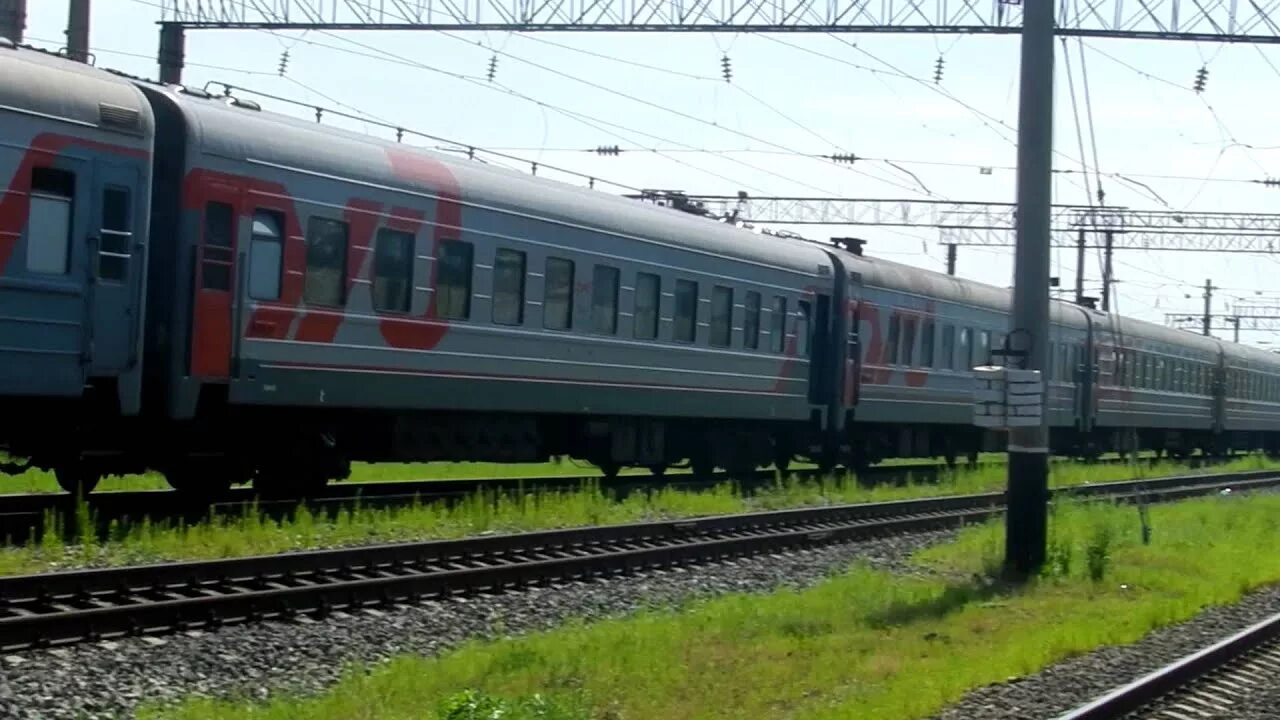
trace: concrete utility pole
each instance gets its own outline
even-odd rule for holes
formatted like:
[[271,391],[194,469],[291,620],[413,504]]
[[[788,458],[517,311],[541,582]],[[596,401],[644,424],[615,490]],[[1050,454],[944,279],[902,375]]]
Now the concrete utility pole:
[[1204,295],[1203,294],[1204,306],[1202,320],[1202,334],[1205,336],[1210,336],[1211,322],[1212,317],[1211,310],[1211,304],[1213,288],[1211,283],[1211,279],[1206,279]]
[[[1021,35],[1020,102],[1018,125],[1015,270],[1013,304],[1009,340],[1012,351],[1021,352],[1022,367],[1043,372],[1047,365],[1049,319],[1054,59],[1054,3],[1050,0],[1025,0]],[[1009,454],[1006,526],[1005,574],[1021,580],[1038,572],[1046,557],[1048,502],[1048,414],[1042,412],[1038,426],[1009,428],[1008,439]]]
[[1103,276],[1102,307],[1103,312],[1109,312],[1111,303],[1112,291],[1112,258],[1113,252],[1114,234],[1112,230],[1107,230],[1105,233],[1105,242]]
[[69,0],[69,9],[67,29],[67,45],[68,55],[71,59],[88,63],[89,56],[90,4],[90,0]]
[[1075,295],[1075,301],[1078,305],[1083,303],[1084,291],[1085,254],[1086,242],[1086,230],[1082,228],[1078,230],[1077,247],[1077,259]]
[[26,18],[26,0],[0,0],[0,37],[5,37],[17,43],[23,42]]

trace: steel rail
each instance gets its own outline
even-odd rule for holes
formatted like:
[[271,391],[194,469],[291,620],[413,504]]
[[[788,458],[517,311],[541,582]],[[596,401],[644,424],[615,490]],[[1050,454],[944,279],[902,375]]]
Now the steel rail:
[[[1118,720],[1122,718],[1181,719],[1229,717],[1230,705],[1246,693],[1259,690],[1261,684],[1271,684],[1280,665],[1280,614],[1276,614],[1203,649],[1183,657],[1132,682],[1108,693],[1085,705],[1059,716],[1056,720]],[[1176,702],[1180,696],[1188,696],[1182,703]]]
[[[1003,492],[754,513],[434,541],[399,543],[227,559],[34,574],[0,578],[0,651],[64,644],[111,637],[155,633],[342,609],[416,601],[429,597],[626,572],[842,542],[882,534],[915,531],[978,521],[1003,512]],[[1280,485],[1280,474],[1208,475],[1110,483],[1059,490],[1056,495],[1123,500],[1172,498],[1213,492],[1225,487],[1244,489]]]

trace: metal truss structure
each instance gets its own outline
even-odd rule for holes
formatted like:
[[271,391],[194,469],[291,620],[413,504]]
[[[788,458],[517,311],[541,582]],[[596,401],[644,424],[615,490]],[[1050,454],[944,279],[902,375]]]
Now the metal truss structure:
[[[818,0],[162,0],[162,22],[197,28],[346,29],[544,31],[751,32],[861,32],[979,34],[1012,34],[1020,31],[1022,14],[1021,0]],[[1280,43],[1280,0],[1255,0],[1245,3],[1216,0],[1055,0],[1057,33],[1075,36]]]
[[[1280,315],[1259,316],[1241,313],[1236,313],[1225,315],[1214,315],[1214,320],[1224,323],[1220,325],[1213,325],[1210,329],[1215,332],[1231,331],[1237,334],[1242,331],[1280,332]],[[1203,316],[1186,313],[1165,313],[1165,322],[1167,326],[1192,332],[1200,333],[1202,329]]]
[[[657,202],[676,196],[683,203],[701,204],[711,215],[732,216],[749,224],[828,225],[938,228],[941,243],[960,246],[1012,246],[1017,207],[1010,203],[884,199],[789,197],[758,197],[746,195],[703,195],[654,190],[629,197]],[[1183,212],[1069,205],[1054,205],[1051,217],[1054,247],[1079,247],[1080,231],[1096,236],[1087,246],[1105,247],[1096,237],[1111,234],[1110,248],[1119,249],[1227,252],[1232,253],[1280,253],[1280,213]]]

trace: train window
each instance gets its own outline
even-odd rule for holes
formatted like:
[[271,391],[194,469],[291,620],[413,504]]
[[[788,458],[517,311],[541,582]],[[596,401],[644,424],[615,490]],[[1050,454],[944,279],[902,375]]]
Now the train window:
[[733,292],[731,288],[724,286],[714,286],[712,290],[711,301],[710,332],[709,343],[714,346],[727,347],[731,344],[732,326]]
[[957,364],[959,364],[961,370],[970,371],[974,365],[972,361],[972,330],[969,328],[961,328],[959,334],[957,346]]
[[675,287],[675,307],[673,336],[675,340],[683,342],[694,342],[696,338],[696,322],[698,299],[698,291],[696,282],[685,280],[677,280]]
[[935,322],[931,319],[926,319],[922,322],[921,337],[920,366],[930,368],[934,367]]
[[458,240],[446,239],[440,241],[437,250],[436,297],[436,317],[450,319],[469,319],[470,303],[472,291],[472,276],[474,249],[471,243]]
[[797,356],[808,357],[811,351],[811,302],[806,300],[802,300],[798,302],[798,311],[795,332],[797,339]]
[[33,273],[52,274],[66,274],[70,271],[69,264],[75,176],[70,172],[48,168],[33,168],[28,213],[26,258],[26,270]]
[[771,318],[770,340],[772,352],[782,353],[785,349],[785,339],[787,304],[786,298],[779,296],[774,296]]
[[905,317],[903,321],[901,360],[902,365],[909,367],[913,365],[914,359],[915,339],[918,321],[916,317]]
[[955,327],[950,324],[945,324],[942,330],[940,366],[944,369],[950,370],[955,369]]
[[593,272],[592,301],[592,331],[601,334],[616,334],[617,328],[619,285],[619,269],[610,266],[596,265]]
[[124,281],[127,275],[131,251],[132,233],[130,229],[131,193],[126,187],[108,187],[103,189],[102,200],[102,225],[100,235],[97,261],[98,265],[98,277],[105,280]]
[[895,314],[891,314],[888,323],[888,331],[886,341],[886,346],[888,350],[888,356],[887,360],[888,364],[896,365],[899,360],[901,329],[901,318]]
[[759,336],[761,301],[760,293],[753,291],[746,291],[744,306],[743,340],[745,349],[757,349],[759,345]]
[[347,258],[348,228],[347,223],[313,216],[309,222],[307,231],[306,270],[304,281],[304,299],[307,303],[333,306],[342,305],[345,300],[345,278]]
[[975,349],[977,353],[977,362],[985,364],[989,364],[991,360],[990,352],[991,346],[990,342],[991,336],[990,332],[986,330],[981,330],[978,335],[978,342]]
[[258,210],[254,214],[250,244],[249,273],[249,286],[248,290],[250,298],[261,300],[274,300],[279,298],[280,292],[283,249],[283,219],[277,212]]
[[642,272],[637,274],[635,292],[634,327],[634,334],[636,338],[653,339],[657,337],[658,333],[660,298],[660,279],[658,275]]
[[493,271],[492,320],[495,324],[512,325],[519,325],[523,323],[525,299],[526,261],[526,253],[506,248],[500,248],[496,251]]
[[549,329],[564,330],[571,328],[572,322],[574,273],[574,263],[566,259],[548,256],[545,267],[543,313],[543,326]]
[[233,208],[228,204],[220,202],[209,202],[205,209],[203,243],[200,253],[200,263],[201,285],[202,289],[230,291],[233,254],[234,216]]
[[374,251],[374,274],[372,289],[374,309],[380,311],[409,312],[412,298],[412,281],[414,258],[414,234],[382,227],[377,233]]

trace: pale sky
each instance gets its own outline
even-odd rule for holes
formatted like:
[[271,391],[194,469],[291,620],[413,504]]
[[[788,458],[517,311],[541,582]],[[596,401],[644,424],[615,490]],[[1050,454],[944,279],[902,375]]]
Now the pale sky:
[[[184,82],[195,87],[214,81],[346,111],[540,163],[539,174],[579,184],[586,181],[549,170],[546,163],[634,187],[678,189],[698,194],[756,194],[1013,202],[1019,41],[1016,36],[502,33],[201,31],[189,32]],[[1087,165],[1094,168],[1090,121],[1108,204],[1148,210],[1280,212],[1280,188],[1248,183],[1280,174],[1280,46],[1069,38],[1056,46],[1055,169],[1079,171],[1082,167],[1075,117],[1079,115]],[[1280,259],[1266,255],[1117,251],[1114,262],[1120,313],[1162,323],[1166,312],[1199,313],[1205,278],[1219,286],[1213,311],[1227,314],[1235,302],[1280,302]],[[157,77],[159,0],[92,0],[91,45],[97,64],[148,78]],[[855,234],[868,239],[867,253],[941,271],[946,259],[935,229],[792,227],[808,237]],[[67,0],[28,0],[27,42],[54,50],[65,43]],[[1012,249],[961,247],[957,275],[1000,285],[1011,284]],[[1087,204],[1081,174],[1057,177],[1054,202]],[[1055,250],[1054,271],[1068,290],[1074,286],[1074,250]],[[1099,295],[1101,254],[1089,251],[1086,289]],[[314,110],[255,97],[268,109],[314,119]],[[835,153],[872,158],[845,167],[804,156]],[[633,152],[604,158],[582,150],[612,144]],[[1242,342],[1280,344],[1274,333],[1245,332]],[[325,119],[358,130],[393,138],[391,131],[369,125]],[[1201,65],[1210,71],[1204,94],[1191,89]],[[721,57],[731,60],[732,82],[721,78]],[[946,61],[940,84],[932,80],[939,55]],[[498,54],[493,82],[486,78],[493,55]],[[289,61],[283,78],[277,71],[286,49]],[[601,191],[623,193],[626,189],[600,184]],[[405,142],[435,144],[410,135]]]

